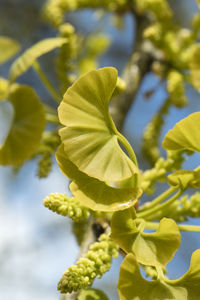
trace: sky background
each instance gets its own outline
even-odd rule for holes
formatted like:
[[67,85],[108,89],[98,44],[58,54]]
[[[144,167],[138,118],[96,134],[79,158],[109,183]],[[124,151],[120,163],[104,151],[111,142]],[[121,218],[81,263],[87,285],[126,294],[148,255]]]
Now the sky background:
[[[36,176],[37,162],[33,160],[23,165],[18,174],[14,174],[10,167],[0,167],[0,298],[7,300],[54,300],[59,299],[59,294],[56,290],[57,283],[65,269],[75,261],[78,254],[78,248],[75,238],[71,233],[71,223],[68,219],[53,213],[44,207],[42,201],[48,194],[55,192],[65,193],[68,189],[66,179],[59,170],[55,162],[49,178],[40,180]],[[0,0],[0,35],[6,35],[14,38],[22,44],[22,50],[43,38],[52,36],[56,33],[40,20],[39,13],[42,1],[14,0]],[[134,147],[141,167],[148,167],[147,162],[140,156],[140,138],[144,128],[158,109],[166,95],[164,84],[160,86],[149,102],[145,99],[144,93],[156,85],[158,80],[152,73],[145,77],[133,107],[128,114],[124,128],[124,133]],[[134,32],[134,24],[128,14],[124,20],[124,28],[120,31],[113,27],[112,21],[105,19],[104,30],[112,39],[112,44],[106,56],[101,59],[100,66],[114,66],[122,70],[131,51]],[[181,246],[173,261],[169,263],[169,276],[174,279],[181,275],[188,269],[191,253],[200,247],[199,234],[183,233]],[[186,90],[191,105],[180,110],[173,107],[167,117],[166,124],[163,129],[162,136],[178,121],[192,112],[199,110],[199,94],[190,87]],[[111,300],[118,300],[116,288],[119,267],[122,260],[119,256],[114,262],[110,271],[100,280],[96,280],[94,286],[101,288],[106,292]],[[80,33],[89,33],[98,26],[96,16],[90,11],[86,11],[76,14],[70,14],[69,18]],[[195,1],[174,0],[173,4],[175,7],[176,19],[187,27],[191,16],[197,9]],[[19,81],[34,86],[40,97],[47,102],[52,101],[39,81],[34,72],[31,70],[21,77]],[[183,167],[191,169],[199,163],[199,155],[195,155]],[[0,76],[7,76],[10,62],[0,66]],[[42,62],[46,72],[51,68],[51,54]],[[191,220],[191,224],[199,224],[199,219]]]

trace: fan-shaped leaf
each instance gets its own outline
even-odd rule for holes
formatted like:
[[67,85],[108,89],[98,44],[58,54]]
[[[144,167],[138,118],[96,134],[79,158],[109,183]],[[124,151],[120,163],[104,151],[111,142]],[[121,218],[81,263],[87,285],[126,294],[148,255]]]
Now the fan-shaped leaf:
[[91,71],[79,78],[65,93],[64,98],[59,107],[58,111],[60,122],[67,127],[60,130],[61,139],[64,145],[64,150],[70,160],[83,172],[100,180],[112,182],[119,181],[130,177],[139,172],[135,162],[131,161],[129,157],[123,152],[118,143],[118,133],[108,111],[108,105],[117,82],[117,70],[113,68],[104,68],[97,70]]
[[14,109],[14,117],[12,125],[9,133],[4,143],[0,149],[0,164],[5,165],[17,165],[22,163],[33,155],[34,152],[40,141],[41,135],[44,129],[45,125],[45,117],[43,107],[33,89],[27,86],[20,86],[16,85],[18,86],[13,87],[9,99]]
[[0,64],[5,62],[15,55],[19,50],[20,48],[19,43],[14,40],[4,36],[0,36]]
[[3,145],[9,133],[12,126],[12,124],[14,116],[14,110],[12,104],[8,101],[3,100],[5,101],[0,101],[0,129],[1,127],[0,134],[0,147]]
[[147,233],[143,232],[143,229],[136,225],[135,218],[136,216],[133,207],[119,212],[115,212],[112,218],[111,223],[112,232],[111,233],[111,238],[118,243],[118,244],[125,252],[129,253],[131,252],[135,254],[138,262],[145,265],[155,266],[158,265],[166,265],[172,258],[174,254],[179,247],[180,243],[180,234],[177,226],[175,222],[171,219],[163,218],[160,222],[157,232],[151,233]]
[[4,79],[5,78],[0,77],[0,101],[3,100],[7,99],[6,98],[7,91],[9,83],[8,84],[8,80]]
[[88,207],[93,210],[110,211],[114,211],[127,208],[135,204],[137,200],[141,195],[141,191],[138,187],[124,188],[116,188],[112,187],[101,181],[95,178],[90,177],[86,174],[80,171],[67,157],[64,151],[64,147],[65,146],[61,145],[58,150],[56,154],[57,161],[60,168],[63,173],[69,178],[74,181],[70,184],[70,188],[73,194],[83,205]]
[[200,293],[200,250],[197,250],[192,254],[190,267],[187,273],[179,279],[175,280],[170,280],[163,276],[162,278],[155,280],[151,281],[147,281],[141,276],[138,264],[136,259],[133,254],[128,254],[123,262],[121,266],[118,287],[120,298],[120,300],[150,300],[154,299],[159,300],[167,299],[174,300],[198,300]]
[[199,132],[200,124],[200,112],[196,112],[191,114],[176,124],[173,129],[170,130],[166,135],[163,141],[162,145],[165,149],[170,150],[185,150],[183,149],[200,152],[200,130]]
[[35,60],[44,54],[51,51],[56,48],[61,46],[68,41],[67,40],[66,38],[62,38],[56,37],[58,38],[51,38],[45,39],[37,43],[23,53],[12,65],[10,71],[10,81],[13,82],[23,73],[28,70],[29,67],[33,64]]
[[199,91],[200,91],[200,45],[196,45],[196,46],[192,54],[189,66],[190,68],[191,74],[191,78],[193,86]]
[[135,257],[133,254],[128,254],[121,265],[119,278],[118,285],[119,296],[120,300],[161,300],[165,299],[172,300],[197,300],[197,298],[187,298],[187,291],[181,287],[173,287],[168,285],[164,282],[158,280],[150,281],[145,280],[141,275],[140,270]]
[[108,298],[105,293],[100,290],[90,288],[86,290],[81,290],[78,296],[77,300],[108,300]]

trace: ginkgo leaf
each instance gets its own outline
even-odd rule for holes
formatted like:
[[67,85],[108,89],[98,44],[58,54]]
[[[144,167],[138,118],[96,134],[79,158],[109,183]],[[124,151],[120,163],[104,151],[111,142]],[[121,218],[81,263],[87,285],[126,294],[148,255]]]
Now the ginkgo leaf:
[[105,293],[103,291],[96,289],[89,288],[87,289],[82,289],[78,295],[78,296],[77,300],[109,300]]
[[199,91],[200,91],[200,45],[196,45],[195,49],[193,51],[190,62],[189,66],[191,73],[191,78],[193,86]]
[[157,231],[152,233],[147,233],[143,232],[143,228],[139,228],[142,226],[137,226],[135,220],[136,216],[133,208],[132,208],[121,211],[114,213],[111,222],[111,238],[126,252],[135,254],[138,262],[142,264],[152,266],[161,265],[165,266],[172,258],[179,247],[181,238],[179,232],[178,227],[175,222],[171,219],[164,218],[161,220]]
[[179,187],[184,190],[185,189],[188,187],[195,188],[200,188],[200,172],[189,170],[178,170],[168,176],[168,182],[170,185]]
[[[181,287],[173,287],[168,285],[164,282],[158,280],[148,281],[144,279],[141,275],[139,267],[136,258],[133,254],[128,254],[121,265],[119,279],[118,284],[118,288],[119,296],[120,300],[164,300],[162,299],[171,300],[189,300],[187,297],[187,291]],[[192,300],[197,300],[197,298],[189,298]]]
[[121,300],[150,300],[154,299],[159,300],[167,299],[174,300],[198,300],[200,293],[200,250],[198,249],[192,254],[190,266],[189,270],[180,278],[176,280],[170,280],[163,275],[162,278],[158,278],[157,280],[149,281],[145,280],[141,275],[137,262],[136,257],[132,254],[128,254],[121,265],[118,286],[119,295]]
[[8,80],[4,79],[5,78],[0,77],[0,101],[3,100],[7,99],[6,98],[7,90],[9,85]]
[[200,112],[196,112],[191,114],[187,117],[183,119],[175,125],[173,129],[169,130],[164,139],[162,144],[163,148],[164,148],[168,150],[187,150],[200,152],[200,130],[199,132],[200,124]]
[[91,71],[79,78],[66,92],[58,110],[60,122],[66,127],[60,130],[61,139],[64,145],[64,150],[70,160],[83,172],[102,181],[116,182],[132,177],[138,170],[136,161],[132,161],[121,149],[118,142],[119,136],[115,126],[109,114],[108,107],[111,97],[116,86],[117,78],[117,70],[112,67],[105,68]]
[[45,39],[37,43],[27,50],[18,58],[14,62],[11,67],[10,72],[10,82],[14,82],[17,78],[18,77],[26,71],[27,71],[29,67],[31,67],[35,60],[44,54],[51,51],[56,48],[61,46],[68,41],[67,40],[66,38],[62,38],[58,37],[56,38],[51,38]]
[[1,64],[5,62],[11,58],[19,51],[20,47],[18,42],[10,38],[4,36],[0,36],[0,64]]
[[6,139],[9,134],[10,130],[11,129],[14,116],[14,110],[12,104],[8,101],[7,101],[3,100],[5,101],[0,101],[0,129],[1,127],[0,134],[0,147],[3,145]]
[[19,165],[32,156],[34,152],[40,141],[41,136],[45,126],[45,116],[43,106],[40,102],[38,97],[35,93],[33,89],[27,86],[19,86],[17,85],[12,88],[9,98],[10,102],[13,106],[14,110],[14,118],[8,135],[4,143],[0,148],[0,164],[5,165]]
[[70,186],[72,193],[75,197],[78,200],[85,206],[86,206],[93,210],[108,211],[114,211],[127,208],[135,204],[137,200],[141,195],[141,191],[138,187],[128,188],[116,188],[112,187],[101,181],[95,178],[90,177],[86,174],[80,171],[67,157],[64,151],[64,147],[62,144],[58,149],[56,156],[58,164],[62,172],[69,178],[73,181]]

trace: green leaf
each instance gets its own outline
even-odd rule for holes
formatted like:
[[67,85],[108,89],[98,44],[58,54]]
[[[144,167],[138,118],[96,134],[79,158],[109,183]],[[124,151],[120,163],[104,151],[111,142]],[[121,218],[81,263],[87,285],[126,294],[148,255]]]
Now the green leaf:
[[137,200],[141,194],[141,190],[135,187],[123,188],[116,188],[112,187],[101,181],[95,178],[90,177],[86,174],[80,171],[67,157],[64,151],[64,147],[62,144],[58,149],[56,156],[57,161],[60,168],[63,173],[69,178],[73,181],[70,186],[71,191],[75,198],[80,201],[83,205],[88,207],[93,210],[108,211],[114,211],[127,208],[135,204]]
[[200,172],[188,170],[178,170],[168,176],[168,182],[170,185],[179,187],[184,190],[188,187],[195,188],[200,188]]
[[12,126],[12,124],[14,116],[14,110],[12,104],[8,101],[3,100],[5,101],[0,101],[0,129],[1,127],[0,134],[0,148],[4,143],[9,133]]
[[70,160],[77,166],[79,170],[91,176],[103,181],[115,182],[123,180],[131,177],[135,174],[139,172],[136,166],[136,161],[131,161],[129,157],[123,152],[118,143],[119,135],[113,122],[109,114],[108,107],[111,97],[116,86],[117,78],[117,70],[110,67],[97,70],[93,70],[82,76],[68,89],[64,96],[64,98],[59,107],[58,112],[60,123],[67,127],[60,130],[61,139],[64,145],[64,150]]
[[164,300],[162,299],[171,300],[198,300],[195,298],[187,298],[187,291],[181,287],[173,287],[159,280],[148,281],[144,279],[141,275],[140,270],[135,257],[133,254],[128,254],[121,265],[119,278],[118,285],[119,296],[120,300]]
[[81,290],[78,296],[77,300],[109,300],[105,293],[100,290],[90,288],[86,290]]
[[0,64],[4,63],[5,62],[11,58],[19,51],[20,47],[18,43],[14,40],[4,36],[0,36]]
[[0,77],[0,101],[3,100],[7,99],[6,98],[7,91],[8,89],[8,84],[9,86],[8,81],[9,80],[3,79],[5,78]]
[[200,91],[200,46],[198,43],[192,53],[192,54],[189,66],[191,73],[191,78],[193,86],[199,91]]
[[160,221],[159,227],[157,231],[152,233],[147,233],[143,232],[145,226],[145,222],[138,226],[135,221],[136,215],[134,209],[130,208],[125,210],[114,213],[111,222],[111,238],[127,253],[134,253],[139,263],[146,265],[154,266],[161,265],[165,266],[172,258],[179,247],[181,238],[179,232],[178,227],[174,221],[170,219],[164,218]]
[[56,37],[58,38],[51,38],[45,39],[37,43],[23,53],[12,65],[10,71],[10,82],[14,82],[17,78],[18,77],[26,71],[27,71],[29,67],[31,67],[35,60],[44,54],[49,52],[58,47],[61,47],[64,43],[68,42],[66,38],[62,38]]
[[10,94],[9,99],[14,109],[14,117],[12,125],[8,135],[4,143],[0,148],[0,165],[18,165],[22,163],[33,155],[36,149],[39,144],[41,136],[45,126],[45,116],[44,112],[43,107],[33,89],[27,86],[21,86],[15,85],[12,89]]
[[199,132],[200,124],[200,112],[196,112],[191,114],[176,124],[173,129],[170,130],[166,135],[163,141],[162,146],[167,150],[187,150],[200,152],[200,130]]
[[121,266],[118,287],[119,292],[120,300],[154,300],[152,299],[161,300],[165,299],[176,300],[198,300],[200,293],[200,248],[192,254],[190,266],[188,272],[180,278],[176,280],[170,280],[163,275],[162,277],[152,281],[148,281],[144,279],[141,275],[137,261],[133,254],[128,254],[123,262]]

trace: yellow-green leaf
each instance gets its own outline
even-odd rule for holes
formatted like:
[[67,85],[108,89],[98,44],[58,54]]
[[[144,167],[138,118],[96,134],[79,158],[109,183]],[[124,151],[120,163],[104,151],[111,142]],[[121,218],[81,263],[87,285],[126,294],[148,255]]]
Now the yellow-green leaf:
[[137,200],[141,195],[141,190],[135,187],[123,188],[116,188],[112,187],[105,183],[95,178],[90,177],[86,174],[80,171],[67,157],[64,151],[63,145],[61,145],[58,150],[56,154],[57,161],[59,166],[61,170],[66,176],[72,180],[70,187],[72,193],[83,205],[88,207],[93,210],[108,211],[114,211],[127,208],[135,204]]
[[178,170],[168,176],[168,182],[170,185],[179,187],[184,190],[185,189],[188,187],[195,188],[200,188],[200,172],[189,170]]
[[0,134],[0,148],[4,143],[9,133],[12,126],[12,124],[14,116],[14,110],[12,105],[9,101],[3,100],[5,101],[0,101],[0,129],[1,127]]
[[134,209],[130,208],[125,210],[114,213],[111,222],[111,238],[127,253],[134,253],[136,256],[138,262],[145,265],[155,266],[160,265],[166,266],[166,265],[172,258],[179,247],[181,238],[179,232],[178,227],[175,222],[171,219],[164,218],[161,220],[157,231],[152,233],[147,233],[143,232],[145,225],[145,223],[138,226],[135,221],[136,215]]
[[200,45],[197,45],[193,51],[192,54],[190,61],[189,67],[191,72],[191,78],[193,86],[199,91],[200,91]]
[[119,136],[115,126],[109,114],[108,107],[111,97],[116,86],[117,78],[117,70],[110,67],[97,70],[93,70],[82,76],[68,89],[64,96],[63,100],[60,105],[58,111],[60,122],[66,127],[60,130],[61,139],[64,145],[64,150],[70,160],[77,166],[79,170],[91,176],[103,181],[115,182],[123,180],[131,177],[135,174],[139,172],[136,166],[137,162],[130,159],[122,150],[119,145]]
[[5,165],[18,165],[22,163],[31,157],[35,151],[40,141],[41,136],[45,126],[45,116],[43,106],[40,102],[38,97],[35,93],[33,89],[27,86],[19,86],[17,85],[13,87],[9,96],[10,103],[13,105],[14,111],[14,117],[12,125],[8,135],[4,143],[0,148],[0,164]]
[[8,87],[9,83],[8,85],[8,80],[4,79],[5,78],[0,77],[0,101],[3,100],[7,99],[6,98],[7,91]]
[[141,275],[139,267],[136,258],[133,254],[128,254],[121,265],[119,278],[118,285],[119,296],[120,300],[165,300],[163,299],[170,300],[197,300],[197,298],[187,298],[187,291],[180,287],[173,287],[159,280],[148,281],[144,279]]
[[19,51],[20,47],[17,41],[14,40],[4,36],[0,36],[0,64],[4,63],[5,62],[14,56]]
[[196,112],[191,114],[176,124],[173,129],[169,130],[164,139],[162,145],[166,150],[187,150],[200,152],[200,129],[199,131],[200,125],[200,112]]
[[87,289],[82,289],[78,295],[77,300],[108,300],[108,298],[105,293],[100,290],[89,288]]
[[121,265],[118,286],[120,300],[154,300],[152,299],[161,300],[165,299],[176,300],[198,300],[200,293],[200,248],[192,254],[190,266],[189,270],[180,278],[176,280],[170,280],[163,275],[162,277],[152,281],[148,281],[144,279],[141,275],[137,262],[136,257],[132,254],[128,254]]
[[56,48],[61,46],[68,41],[66,40],[68,39],[64,38],[56,37],[58,38],[51,38],[45,39],[37,43],[23,53],[12,65],[10,71],[10,81],[13,82],[23,73],[28,70],[29,67],[31,67],[35,60],[44,54],[51,51]]

